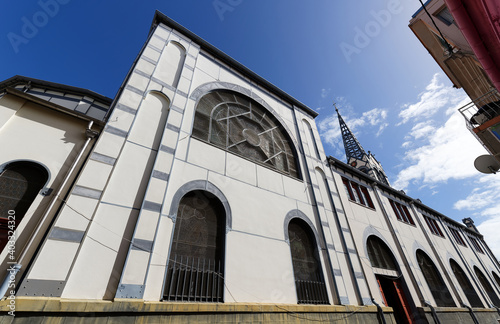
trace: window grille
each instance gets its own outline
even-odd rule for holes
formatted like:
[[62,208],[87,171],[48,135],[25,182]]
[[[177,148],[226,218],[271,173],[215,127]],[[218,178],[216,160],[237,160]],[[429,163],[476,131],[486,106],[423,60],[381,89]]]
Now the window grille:
[[351,181],[346,178],[342,177],[342,180],[347,194],[350,200],[367,207],[374,208],[374,205],[367,188],[366,187],[355,182]]
[[484,254],[484,252],[479,243],[477,239],[473,237],[469,236],[469,238],[475,250],[480,253]]
[[448,227],[457,244],[459,244],[463,246],[466,246],[465,242],[460,234],[460,232],[454,228],[450,227]]
[[475,273],[484,289],[489,297],[491,301],[496,307],[500,307],[500,300],[492,287],[487,279],[481,271],[475,266],[474,267]]
[[450,265],[455,276],[458,282],[467,298],[469,302],[471,307],[484,307],[479,297],[476,292],[471,283],[462,269],[454,260],[450,260]]
[[441,21],[448,26],[455,22],[453,17],[447,7],[445,7],[434,15]]
[[321,269],[318,252],[315,245],[312,233],[306,229],[306,225],[298,221],[291,220],[288,229],[296,289],[299,304],[329,304],[327,291]]
[[423,252],[418,249],[417,254],[417,260],[421,270],[430,290],[433,297],[438,307],[454,307],[456,306],[448,289],[432,260]]
[[176,218],[173,238],[165,283],[164,300],[176,301],[223,302],[224,277],[223,252],[224,243],[225,215],[224,208],[218,199],[210,193],[202,191],[194,191],[185,195],[180,201]]
[[368,255],[371,265],[376,268],[385,269],[395,271],[399,271],[397,266],[392,253],[384,242],[378,238],[374,236],[370,236],[367,241],[367,245]]
[[201,98],[196,108],[193,130],[193,137],[210,143],[225,150],[244,157],[294,177],[299,178],[298,167],[294,149],[290,139],[283,127],[270,112],[256,102],[245,96],[235,92],[218,90],[207,94]]
[[397,219],[405,223],[410,224],[415,226],[415,223],[407,207],[407,206],[400,204],[400,203],[393,200],[389,199],[389,201]]
[[444,238],[444,235],[439,226],[436,220],[430,217],[424,215],[424,219],[428,226],[432,234],[439,236]]

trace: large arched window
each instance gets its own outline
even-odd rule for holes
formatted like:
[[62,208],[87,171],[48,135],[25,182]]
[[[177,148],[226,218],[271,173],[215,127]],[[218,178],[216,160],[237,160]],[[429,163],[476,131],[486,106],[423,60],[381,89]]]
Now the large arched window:
[[471,283],[462,269],[454,260],[450,260],[450,265],[453,272],[459,284],[467,298],[472,308],[473,307],[484,307],[479,297],[476,292]]
[[226,217],[223,205],[214,195],[205,191],[190,191],[180,201],[177,213],[164,291],[164,299],[172,301],[186,301],[223,302],[224,274],[224,246]]
[[484,289],[489,297],[491,301],[496,307],[500,307],[500,300],[495,292],[493,288],[483,273],[475,266],[474,265],[474,269],[475,273]]
[[435,301],[437,306],[442,307],[455,307],[456,305],[446,285],[433,262],[422,250],[418,250],[416,254],[417,260],[421,270],[430,290]]
[[394,271],[398,271],[398,268],[391,252],[385,243],[377,237],[372,235],[368,238],[367,242],[367,246],[368,256],[370,260],[372,267],[390,270]]
[[299,177],[296,156],[291,141],[283,127],[269,111],[255,101],[237,92],[219,90],[208,93],[201,98],[196,108],[193,132],[194,137],[210,143],[226,150],[275,169],[294,177]]
[[314,236],[308,225],[304,222],[296,218],[291,220],[288,226],[288,230],[294,275],[297,293],[298,303],[303,304],[329,304],[328,297],[319,259],[319,255],[316,246]]
[[7,242],[9,223],[8,215],[15,214],[15,222],[16,227],[24,216],[39,192],[44,186],[48,179],[48,173],[46,169],[37,163],[26,161],[19,161],[8,164],[0,173],[0,252]]

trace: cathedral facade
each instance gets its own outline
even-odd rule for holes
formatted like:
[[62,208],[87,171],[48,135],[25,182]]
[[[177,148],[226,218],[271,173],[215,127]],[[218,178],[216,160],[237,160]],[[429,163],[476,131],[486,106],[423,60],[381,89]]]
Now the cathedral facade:
[[[0,198],[3,251],[0,256],[3,285],[1,306],[7,323],[36,320],[62,322],[76,317],[83,322],[107,321],[132,322],[272,322],[421,323],[494,321],[499,318],[500,266],[471,221],[464,226],[391,187],[379,162],[363,149],[338,114],[349,163],[326,156],[313,118],[318,114],[161,13],[157,12],[145,43],[114,100],[82,89],[17,76],[0,84],[0,142],[5,143],[0,159]],[[13,133],[36,127],[43,136],[28,137]]]

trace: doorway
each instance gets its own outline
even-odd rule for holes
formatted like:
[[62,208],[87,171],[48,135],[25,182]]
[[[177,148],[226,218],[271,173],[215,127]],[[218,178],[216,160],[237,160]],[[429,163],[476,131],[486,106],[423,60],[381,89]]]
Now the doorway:
[[400,279],[396,277],[393,278],[388,276],[382,275],[377,274],[376,277],[384,302],[387,306],[392,307],[394,311],[394,315],[395,319],[398,324],[413,324],[411,313],[411,309],[403,290],[402,284]]

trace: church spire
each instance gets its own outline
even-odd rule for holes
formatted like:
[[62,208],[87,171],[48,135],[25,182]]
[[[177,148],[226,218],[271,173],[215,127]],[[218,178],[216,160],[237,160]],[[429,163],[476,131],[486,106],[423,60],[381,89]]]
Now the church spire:
[[340,114],[338,108],[334,102],[335,109],[337,113],[338,117],[344,146],[346,154],[346,156],[348,163],[351,158],[355,158],[363,161],[363,157],[367,155],[363,148],[354,135],[350,130],[347,125],[344,121]]
[[346,155],[347,162],[350,166],[359,170],[367,174],[373,178],[385,184],[391,186],[379,160],[378,162],[369,150],[367,154],[362,147],[341,116],[335,103],[334,104],[338,117]]

